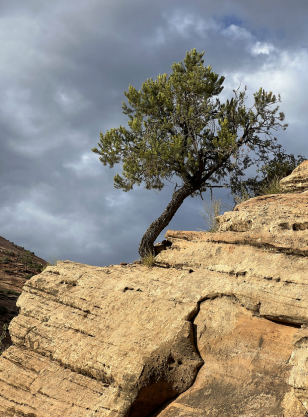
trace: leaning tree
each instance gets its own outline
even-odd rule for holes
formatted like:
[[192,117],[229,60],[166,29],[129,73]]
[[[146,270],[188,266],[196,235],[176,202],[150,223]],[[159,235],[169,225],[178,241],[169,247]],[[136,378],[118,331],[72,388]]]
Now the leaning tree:
[[[122,178],[118,173],[114,178],[114,187],[126,192],[132,189],[134,184],[140,185],[143,180],[146,184],[145,188],[161,190],[164,186],[163,179],[170,180],[174,174],[182,180],[180,187],[176,185],[170,202],[162,214],[149,227],[143,236],[139,248],[139,253],[142,258],[149,254],[154,254],[154,242],[163,229],[167,226],[185,199],[189,196],[193,197],[215,187],[234,187],[244,175],[244,170],[253,164],[258,165],[269,161],[269,153],[275,154],[280,148],[275,137],[271,135],[270,129],[278,130],[279,125],[284,131],[288,125],[278,123],[284,120],[284,113],[280,112],[279,117],[275,116],[279,106],[273,109],[269,107],[281,100],[278,94],[278,101],[272,92],[266,93],[262,88],[254,94],[254,105],[247,110],[244,104],[245,91],[233,90],[234,97],[222,105],[217,97],[215,104],[213,98],[222,92],[222,84],[225,78],[211,71],[211,66],[204,67],[203,53],[199,53],[193,48],[186,56],[183,62],[172,64],[172,74],[159,75],[155,81],[151,78],[143,83],[141,90],[137,91],[133,86],[129,85],[128,92],[124,92],[129,104],[122,102],[123,113],[129,117],[129,129],[122,126],[100,134],[99,150],[93,147],[92,151],[100,155],[100,161],[111,168],[117,163],[123,163]],[[264,134],[262,139],[259,134]]]

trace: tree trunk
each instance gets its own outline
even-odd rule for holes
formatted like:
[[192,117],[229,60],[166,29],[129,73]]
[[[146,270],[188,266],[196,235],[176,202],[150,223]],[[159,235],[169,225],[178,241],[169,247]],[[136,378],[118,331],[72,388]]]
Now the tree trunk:
[[169,224],[176,212],[186,198],[200,187],[190,183],[186,183],[182,188],[177,191],[173,193],[171,202],[168,205],[161,216],[151,224],[143,236],[139,246],[139,255],[143,258],[150,253],[155,255],[154,248],[154,243],[156,239],[164,228]]

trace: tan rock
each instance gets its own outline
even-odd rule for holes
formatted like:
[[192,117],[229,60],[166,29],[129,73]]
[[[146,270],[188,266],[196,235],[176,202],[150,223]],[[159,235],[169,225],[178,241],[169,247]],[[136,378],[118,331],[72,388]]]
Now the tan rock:
[[[10,329],[11,337],[15,346],[5,351],[0,362],[0,402],[2,409],[16,415],[31,410],[34,416],[92,416],[126,416],[129,409],[131,416],[146,416],[166,400],[184,391],[191,385],[202,362],[194,347],[192,325],[189,319],[196,309],[196,301],[188,298],[182,302],[164,293],[165,284],[148,286],[149,278],[147,268],[142,266],[103,268],[98,268],[61,260],[56,267],[50,267],[27,282],[19,299],[20,315],[11,322]],[[17,372],[16,364],[22,367],[23,373]]]
[[258,197],[238,205],[235,210],[219,217],[220,232],[212,233],[167,230],[163,249],[156,257],[156,264],[152,269],[138,263],[100,268],[63,260],[27,281],[18,300],[20,314],[11,322],[10,331],[14,344],[0,358],[0,415],[42,417],[143,417],[153,415],[161,417],[226,416],[304,417],[308,411],[308,263],[307,255],[308,193]]
[[294,170],[290,175],[286,177],[281,179],[280,182],[281,187],[287,192],[298,193],[308,190],[308,160],[307,160],[303,162],[296,168]]
[[190,416],[204,416],[219,417],[224,415],[233,416],[284,416],[295,417],[304,416],[305,408],[295,396],[287,381],[292,366],[289,361],[293,349],[292,338],[297,329],[288,326],[284,326],[255,316],[238,302],[230,297],[223,296],[201,302],[200,310],[194,322],[197,329],[197,335],[198,347],[204,363],[193,386],[181,395],[157,415],[161,417]]
[[282,252],[308,256],[308,194],[304,193],[302,194],[287,194],[269,195],[253,198],[240,204],[235,207],[234,211],[228,212],[216,218],[220,225],[219,232],[225,232],[221,233],[206,234],[206,240],[211,241],[249,245],[270,248]]

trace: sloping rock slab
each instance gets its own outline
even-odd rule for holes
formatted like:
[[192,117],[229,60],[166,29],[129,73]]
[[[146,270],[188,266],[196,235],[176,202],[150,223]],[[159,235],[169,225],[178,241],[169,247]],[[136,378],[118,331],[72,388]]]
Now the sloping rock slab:
[[[156,256],[156,267],[151,269],[141,265],[127,265],[100,268],[67,261],[60,261],[26,283],[18,300],[20,314],[11,322],[10,331],[13,344],[0,358],[0,411],[4,416],[51,417],[144,417],[152,414],[158,416],[255,416],[304,417],[308,409],[308,270],[307,248],[308,194],[259,197],[241,204],[235,210],[220,217],[220,233],[167,231],[165,249]],[[171,403],[159,410],[160,405],[173,399]]]
[[293,350],[292,339],[297,330],[293,327],[281,325],[255,316],[228,296],[205,301],[201,305],[200,311],[194,323],[197,328],[198,347],[204,363],[193,386],[180,396],[156,416],[163,417],[178,417],[209,416],[213,417],[228,416],[251,416],[258,417],[271,416],[300,417],[305,415],[305,408],[294,395],[287,382],[291,370],[290,359]]
[[[225,378],[226,357],[233,357],[229,374],[250,363],[248,358],[256,363],[256,371],[242,369],[242,376],[255,382],[257,375],[264,364],[263,374],[273,383],[272,397],[279,408],[289,413],[286,403],[292,405],[292,412],[304,407],[308,383],[303,375],[308,355],[307,330],[300,327],[308,323],[308,292],[304,283],[269,280],[252,273],[248,275],[235,273],[231,258],[229,264],[223,265],[216,263],[223,252],[231,246],[207,242],[194,243],[181,239],[182,250],[172,249],[175,245],[159,254],[162,259],[173,255],[173,261],[180,261],[183,252],[189,261],[191,251],[202,266],[193,271],[180,269],[155,267],[151,270],[142,265],[105,268],[100,268],[64,261],[49,267],[41,274],[28,281],[18,302],[22,313],[11,322],[10,331],[15,345],[6,350],[0,360],[0,412],[6,416],[28,415],[32,417],[71,416],[147,416],[164,402],[189,389],[199,368],[205,362],[192,389],[199,389],[199,411],[205,413],[215,408],[215,385],[211,385],[211,408],[205,399],[206,386],[213,383],[206,369],[211,373],[221,363],[216,380],[221,394],[226,383],[231,393],[236,387],[235,382]],[[252,402],[254,396],[261,398],[264,390],[252,384],[245,400]],[[194,407],[186,405],[180,409],[174,404],[179,414],[186,407],[185,415],[196,415]],[[276,327],[283,330],[276,331],[276,339],[271,339],[268,334]],[[297,337],[292,353],[291,342],[295,329]],[[249,247],[244,246],[239,250],[260,250]],[[278,367],[282,373],[278,381],[276,371]],[[259,322],[259,331],[251,332]],[[224,338],[228,342],[223,353]],[[292,354],[290,364],[286,360]]]
[[5,416],[28,415],[32,417],[41,416],[124,416],[147,416],[165,401],[184,391],[191,385],[202,362],[194,347],[192,325],[189,320],[196,310],[196,301],[189,298],[176,299],[176,294],[172,297],[168,291],[164,294],[166,284],[156,286],[154,280],[147,276],[141,277],[145,267],[126,269],[126,267],[100,268],[65,261],[58,263],[57,267],[50,267],[27,282],[19,299],[20,315],[11,321],[10,332],[14,346],[5,351],[0,361],[0,409]]

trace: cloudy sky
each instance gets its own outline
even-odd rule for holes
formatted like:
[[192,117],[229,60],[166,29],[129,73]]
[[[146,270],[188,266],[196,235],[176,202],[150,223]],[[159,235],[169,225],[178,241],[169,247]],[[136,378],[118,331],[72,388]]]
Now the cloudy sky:
[[[307,130],[308,52],[307,0],[257,0],[195,0],[191,1],[173,0],[111,0],[65,1],[15,0],[11,2],[1,0],[0,29],[1,54],[0,63],[0,130],[1,134],[0,171],[1,203],[0,214],[0,235],[48,261],[59,259],[101,266],[137,260],[139,242],[150,223],[160,216],[171,199],[175,184],[167,182],[162,191],[146,190],[143,184],[126,193],[113,187],[113,177],[123,171],[120,163],[111,169],[99,162],[99,156],[91,151],[99,143],[99,134],[119,125],[129,127],[121,106],[130,83],[139,90],[145,79],[172,72],[171,65],[184,59],[187,51],[196,48],[198,52],[204,51],[204,66],[211,65],[214,72],[225,77],[224,89],[219,98],[222,103],[233,96],[232,90],[247,85],[247,106],[253,105],[253,94],[261,87],[281,97],[280,109],[286,116],[287,130],[274,133],[287,152],[308,156]],[[157,241],[163,240],[166,230],[192,230],[205,229],[202,201],[199,196],[186,199],[167,228],[162,232]],[[232,205],[226,191],[218,191],[215,196]],[[204,193],[204,201],[209,200],[209,193]]]

